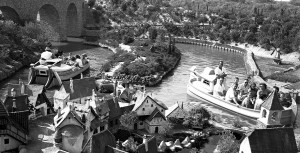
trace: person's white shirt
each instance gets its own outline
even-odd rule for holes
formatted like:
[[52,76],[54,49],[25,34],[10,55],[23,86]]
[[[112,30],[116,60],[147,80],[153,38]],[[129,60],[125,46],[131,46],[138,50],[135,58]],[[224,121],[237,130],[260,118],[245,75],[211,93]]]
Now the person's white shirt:
[[226,68],[222,67],[222,69],[221,69],[218,67],[216,67],[215,70],[215,74],[217,74],[221,75],[223,73],[227,74]]
[[229,101],[234,100],[235,96],[235,93],[233,87],[230,87],[227,92],[225,98],[226,101]]
[[48,51],[44,51],[41,55],[41,59],[42,57],[43,59],[48,60],[52,58],[52,52]]
[[225,89],[225,88],[224,84],[220,85],[219,80],[216,85],[214,87],[213,95],[217,97],[222,98],[225,96],[223,95],[218,94],[220,93],[224,93]]
[[76,61],[78,63],[79,67],[83,67],[83,65],[82,60],[77,58]]

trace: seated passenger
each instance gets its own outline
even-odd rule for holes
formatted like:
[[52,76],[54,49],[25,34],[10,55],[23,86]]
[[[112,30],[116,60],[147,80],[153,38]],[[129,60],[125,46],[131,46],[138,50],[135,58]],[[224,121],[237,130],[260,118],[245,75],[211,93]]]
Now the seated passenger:
[[285,107],[290,107],[292,103],[292,98],[290,94],[289,93],[285,93],[281,92],[279,93],[280,95],[279,100],[282,106]]
[[76,66],[81,67],[83,67],[83,65],[80,55],[76,55],[75,58],[76,56]]
[[254,108],[256,110],[260,110],[261,106],[264,101],[269,95],[271,92],[271,91],[267,89],[267,85],[264,83],[260,83],[259,85],[259,89],[257,93],[257,96]]
[[88,60],[86,59],[87,57],[87,53],[86,55],[85,53],[81,55],[82,59],[83,66],[84,65],[88,63]]
[[68,63],[68,65],[73,66],[75,66],[76,62],[76,58],[75,57],[71,57],[71,59]]
[[246,80],[245,78],[244,83],[240,84],[238,88],[239,91],[238,98],[239,101],[242,101],[247,97],[249,88],[251,88],[249,86],[249,82],[247,78]]
[[226,91],[223,81],[224,83],[224,79],[223,78],[219,78],[221,79],[218,79],[216,85],[214,87],[213,95],[220,98],[224,99],[225,93],[226,95]]
[[237,97],[237,89],[238,85],[236,82],[233,84],[234,85],[230,87],[227,92],[225,98],[225,100],[236,104],[239,105],[239,103]]
[[246,98],[242,101],[242,106],[245,107],[253,109],[254,107],[255,102],[257,95],[257,91],[256,84],[254,83],[252,83],[249,88],[247,92],[248,93]]
[[50,48],[48,47],[46,47],[44,52],[41,54],[41,58],[40,58],[39,62],[41,65],[46,64],[46,60],[52,59],[53,54],[52,53]]

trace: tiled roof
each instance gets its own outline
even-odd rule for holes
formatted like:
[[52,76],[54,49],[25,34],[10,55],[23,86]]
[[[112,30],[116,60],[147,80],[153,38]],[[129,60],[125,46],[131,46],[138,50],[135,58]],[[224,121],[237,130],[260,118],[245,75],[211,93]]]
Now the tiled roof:
[[148,95],[142,100],[137,100],[133,109],[133,111],[136,111],[147,99],[148,98],[149,98],[155,102],[153,103],[155,103],[161,107],[162,108],[166,110],[168,109],[166,105],[164,103],[160,102],[159,102],[156,100],[152,98]]
[[128,112],[132,111],[135,105],[133,104],[131,105],[125,106],[120,108],[121,112],[121,114],[125,114],[123,113]]
[[175,104],[168,108],[169,109],[165,111],[166,117],[174,111],[179,107],[178,103]]
[[[92,136],[87,142],[84,146],[83,149],[84,152],[95,153],[106,153],[106,146],[116,147],[116,143],[114,135],[108,130],[105,130],[101,132],[93,135]],[[86,149],[90,149],[91,150],[86,150]]]
[[183,118],[188,115],[188,113],[180,107],[178,103],[177,103],[172,106],[168,108],[168,111],[167,109],[165,113],[166,115],[164,116],[169,117]]
[[270,153],[274,152],[279,153],[296,153],[297,151],[297,147],[294,133],[293,128],[272,128],[274,129],[267,128],[269,129],[255,129],[248,137],[252,153]]
[[279,101],[279,98],[277,92],[273,91],[271,94],[265,101],[262,105],[262,107],[263,107],[270,110],[284,110],[284,109],[281,105]]
[[84,125],[81,121],[81,119],[78,115],[74,110],[71,110],[71,106],[69,106],[65,107],[65,108],[61,110],[61,114],[59,117],[58,114],[54,117],[54,123],[55,127],[57,127],[66,119],[69,114],[74,117],[75,120],[77,120],[77,122],[83,126]]
[[0,99],[0,117],[7,117],[8,115],[6,108],[4,105],[4,104]]
[[148,139],[148,151],[146,151],[145,144],[140,144],[137,149],[137,152],[140,153],[157,153],[157,142],[155,136],[152,137]]
[[30,110],[28,108],[28,96],[26,95],[22,95],[20,96],[13,97],[9,96],[6,96],[6,98],[4,102],[4,104],[6,108],[9,111],[7,112],[11,112],[12,110],[13,103],[13,99],[15,99],[16,107],[17,107],[17,111],[26,111]]
[[155,108],[153,112],[151,114],[147,119],[149,121],[150,121],[154,118],[157,117],[161,117],[165,120],[166,120],[165,116],[157,109],[159,108]]
[[92,92],[93,88],[96,92],[96,86],[95,79],[93,77],[89,77],[89,78],[78,79],[74,79],[73,82],[73,90],[74,92],[72,94],[70,87],[70,81],[64,81],[62,84],[62,85],[67,93],[70,93],[70,100],[82,97],[92,96]]
[[27,134],[28,134],[29,130],[29,120],[28,122],[29,111],[24,111],[20,112],[11,112],[9,113],[11,120],[12,121],[16,123],[14,125]]
[[121,112],[121,108],[120,110],[119,104],[117,99],[113,100],[114,99],[111,99],[107,100],[107,102],[110,110],[109,115],[109,119],[113,119],[122,115]]

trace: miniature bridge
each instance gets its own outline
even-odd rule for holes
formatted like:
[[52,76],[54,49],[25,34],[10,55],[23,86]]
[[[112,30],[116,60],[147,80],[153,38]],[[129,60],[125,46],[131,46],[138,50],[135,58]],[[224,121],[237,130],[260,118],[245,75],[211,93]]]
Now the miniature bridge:
[[21,23],[24,21],[33,21],[37,20],[46,22],[53,27],[56,32],[60,35],[60,40],[66,40],[67,36],[74,36],[76,37],[81,35],[83,28],[83,20],[84,0],[0,0],[0,9],[5,19],[8,19],[12,20],[16,23]]

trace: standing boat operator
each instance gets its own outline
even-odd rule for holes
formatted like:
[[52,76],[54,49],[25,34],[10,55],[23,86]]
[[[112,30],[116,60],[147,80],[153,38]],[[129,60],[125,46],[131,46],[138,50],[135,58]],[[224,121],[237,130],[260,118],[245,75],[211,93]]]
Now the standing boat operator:
[[226,79],[227,73],[226,68],[223,67],[223,61],[220,61],[218,67],[216,67],[214,73],[215,71],[216,79],[224,78],[222,79],[224,79],[223,83],[225,87],[226,90],[227,88],[226,83]]
[[46,63],[46,60],[52,59],[53,55],[53,53],[52,53],[50,48],[48,47],[46,47],[44,52],[41,54],[41,59],[40,57],[39,63],[42,65]]

